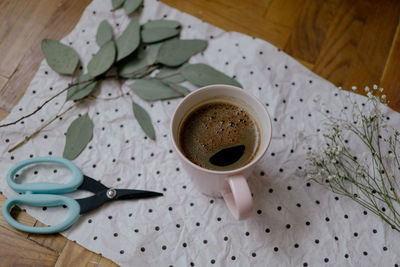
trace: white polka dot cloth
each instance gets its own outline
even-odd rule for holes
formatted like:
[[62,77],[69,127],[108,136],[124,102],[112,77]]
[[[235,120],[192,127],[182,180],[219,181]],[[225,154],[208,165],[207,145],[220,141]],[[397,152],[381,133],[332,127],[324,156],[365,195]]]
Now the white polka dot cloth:
[[[87,248],[108,258],[123,266],[395,266],[400,264],[400,234],[383,223],[376,216],[343,197],[337,196],[315,183],[306,181],[306,151],[318,149],[317,136],[322,124],[324,109],[335,115],[342,106],[342,94],[330,83],[314,74],[287,55],[265,41],[234,32],[226,32],[154,0],[146,0],[140,18],[141,23],[161,18],[177,20],[182,23],[181,39],[207,39],[209,44],[205,52],[192,58],[191,63],[206,63],[238,80],[246,90],[256,96],[266,107],[271,116],[273,125],[273,138],[266,155],[249,178],[249,185],[254,197],[256,211],[253,217],[244,221],[235,221],[222,199],[209,198],[195,190],[172,148],[168,130],[172,113],[181,99],[151,103],[143,101],[131,93],[132,97],[150,113],[156,132],[156,141],[148,140],[133,116],[131,99],[117,96],[130,91],[128,87],[111,80],[102,83],[98,97],[67,113],[13,153],[6,151],[53,117],[59,110],[67,108],[70,103],[63,105],[66,95],[62,94],[36,114],[20,123],[0,130],[1,174],[0,189],[6,197],[16,194],[6,185],[5,174],[12,165],[21,160],[35,156],[62,155],[67,127],[80,114],[88,113],[94,124],[94,137],[84,151],[74,162],[87,175],[99,180],[109,187],[145,189],[163,192],[165,196],[152,199],[112,202],[84,215],[69,229],[61,234]],[[95,0],[86,9],[75,29],[61,41],[73,47],[79,53],[84,70],[91,57],[98,49],[95,39],[97,27],[102,20],[107,19],[113,27],[115,35],[119,36],[129,21],[123,10],[112,12],[110,0]],[[43,61],[27,92],[4,122],[12,121],[30,112],[57,92],[65,88],[70,78],[59,76]],[[28,213],[47,224],[59,222],[67,214],[63,208],[33,208],[25,207]],[[62,181],[66,171],[58,166],[46,166],[25,170],[34,181],[41,179]],[[392,124],[399,126],[400,115],[390,110],[386,110]],[[317,97],[328,104],[322,107],[312,100]],[[88,193],[75,193],[70,196],[82,196]],[[362,102],[364,97],[354,96]]]

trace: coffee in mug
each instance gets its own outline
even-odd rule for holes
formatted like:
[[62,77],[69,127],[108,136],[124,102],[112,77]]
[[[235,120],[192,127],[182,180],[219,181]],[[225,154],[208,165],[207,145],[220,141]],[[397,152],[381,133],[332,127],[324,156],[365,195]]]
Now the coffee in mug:
[[259,146],[259,128],[256,122],[244,108],[227,102],[216,102],[205,104],[197,108],[187,115],[180,126],[179,133],[179,145],[184,155],[192,162],[200,166],[211,170],[224,171],[237,169],[245,165],[251,161],[256,154]]
[[272,132],[270,116],[263,105],[253,96],[242,89],[228,85],[211,85],[196,90],[185,97],[177,107],[171,121],[170,130],[172,144],[188,175],[198,190],[207,195],[215,197],[223,197],[229,209],[235,218],[242,219],[250,217],[254,212],[254,206],[251,192],[246,180],[251,174],[256,165],[264,155],[271,141]]

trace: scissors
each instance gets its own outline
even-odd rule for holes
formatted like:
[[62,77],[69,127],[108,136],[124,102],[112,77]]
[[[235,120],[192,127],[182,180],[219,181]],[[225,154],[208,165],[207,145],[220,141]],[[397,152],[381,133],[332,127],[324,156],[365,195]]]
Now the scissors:
[[[108,201],[117,200],[138,199],[162,196],[162,193],[131,189],[118,189],[110,188],[95,180],[83,174],[79,168],[69,160],[59,157],[35,157],[19,162],[10,169],[7,174],[7,183],[12,189],[20,194],[11,197],[7,199],[2,208],[2,213],[4,218],[12,227],[25,232],[43,234],[57,233],[66,230],[77,221],[80,215],[95,209],[99,207]],[[21,204],[39,207],[51,207],[66,206],[69,211],[67,218],[62,222],[54,226],[42,227],[34,227],[25,225],[18,222],[11,216],[10,211],[15,204]],[[40,163],[57,163],[66,166],[72,173],[72,178],[68,183],[64,184],[44,182],[21,184],[15,182],[14,178],[18,171],[27,166]],[[78,190],[83,190],[95,193],[92,196],[79,199],[74,199],[60,195],[73,192]]]

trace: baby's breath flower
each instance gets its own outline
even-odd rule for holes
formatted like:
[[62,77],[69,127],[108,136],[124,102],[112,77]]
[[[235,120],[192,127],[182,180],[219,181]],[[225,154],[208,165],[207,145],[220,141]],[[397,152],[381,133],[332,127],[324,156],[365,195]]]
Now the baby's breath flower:
[[356,92],[357,88],[356,86],[352,86],[351,88],[354,92],[355,90]]
[[[334,192],[348,197],[380,217],[394,229],[400,233],[400,205],[400,196],[396,193],[400,192],[400,131],[389,126],[387,116],[381,108],[386,102],[387,95],[375,96],[376,91],[384,91],[375,84],[371,90],[367,85],[364,90],[369,98],[358,103],[351,93],[345,92],[339,95],[345,103],[341,114],[328,115],[329,120],[325,120],[323,125],[327,129],[321,132],[326,145],[320,146],[319,152],[314,152],[313,157],[308,157],[311,161],[311,166],[315,167],[313,174],[308,177],[327,187]],[[388,207],[384,213],[380,208],[383,206]],[[352,90],[356,90],[357,86],[353,86]],[[352,145],[348,142],[351,137]]]

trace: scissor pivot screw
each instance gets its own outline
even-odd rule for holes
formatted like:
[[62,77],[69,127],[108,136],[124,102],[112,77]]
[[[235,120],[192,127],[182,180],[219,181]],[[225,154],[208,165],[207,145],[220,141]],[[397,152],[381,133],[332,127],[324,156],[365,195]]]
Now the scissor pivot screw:
[[106,195],[107,193],[107,197],[111,199],[115,197],[117,193],[115,189],[108,189]]

